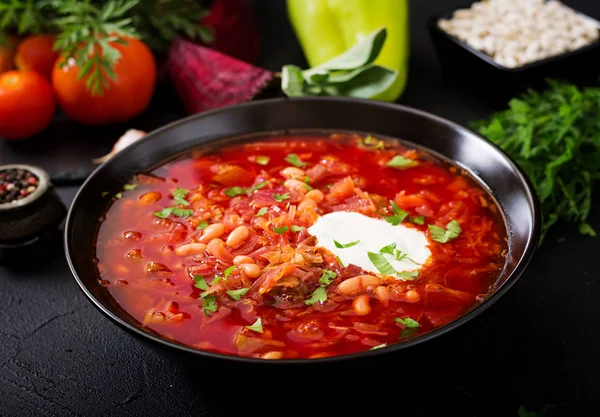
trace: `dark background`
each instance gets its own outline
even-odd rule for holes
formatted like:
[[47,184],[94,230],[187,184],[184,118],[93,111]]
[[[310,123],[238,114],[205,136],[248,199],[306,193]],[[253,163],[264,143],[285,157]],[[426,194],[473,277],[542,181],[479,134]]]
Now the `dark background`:
[[[598,258],[600,240],[578,236],[571,226],[559,225],[550,233],[523,277],[504,298],[470,323],[424,345],[366,362],[352,362],[306,369],[279,367],[266,370],[206,365],[204,369],[177,366],[145,348],[103,317],[80,292],[65,263],[60,236],[47,244],[4,259],[0,269],[0,416],[216,416],[248,414],[356,415],[360,409],[371,414],[430,416],[516,416],[520,404],[534,412],[549,404],[553,406],[548,416],[600,416],[598,396],[600,391],[600,309],[596,295],[600,289]],[[56,181],[61,198],[69,205],[78,186],[67,184],[93,168],[89,160],[108,151],[118,136],[128,127],[149,130],[185,115],[173,94],[161,88],[148,112],[126,125],[86,130],[59,117],[50,130],[40,137],[17,144],[0,143],[0,163],[21,162],[38,164],[48,170]],[[424,23],[431,13],[465,2],[434,0],[411,1],[411,59],[408,87],[400,102],[462,123],[488,116],[493,108],[444,80]],[[284,0],[255,0],[261,29],[262,55],[259,64],[275,71],[288,62],[304,66],[302,53],[287,22]],[[600,19],[600,2],[594,0],[565,2],[594,17]],[[600,214],[596,209],[589,222],[600,230]]]

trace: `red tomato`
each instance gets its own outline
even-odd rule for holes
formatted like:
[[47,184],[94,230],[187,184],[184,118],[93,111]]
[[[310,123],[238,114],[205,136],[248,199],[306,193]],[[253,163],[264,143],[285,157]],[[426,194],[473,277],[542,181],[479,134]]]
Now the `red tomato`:
[[33,35],[26,38],[18,44],[15,57],[15,64],[17,68],[24,71],[29,70],[36,71],[50,79],[54,65],[59,57],[59,52],[53,50],[55,40],[55,36],[46,34],[40,35]]
[[19,139],[35,135],[49,125],[55,113],[55,101],[51,85],[46,78],[34,71],[18,71],[14,70],[0,74],[0,137],[7,139]]
[[78,79],[79,68],[74,61],[70,61],[61,69],[61,59],[55,65],[52,75],[52,82],[60,107],[70,118],[81,123],[91,125],[98,125],[125,122],[145,110],[149,103],[153,94],[157,76],[156,62],[150,49],[143,42],[133,39],[128,39],[126,45],[111,43],[112,46],[120,51],[122,55],[114,69],[116,80],[109,79],[107,88],[105,87],[102,95],[94,95],[86,87],[86,81],[89,75],[83,79]]

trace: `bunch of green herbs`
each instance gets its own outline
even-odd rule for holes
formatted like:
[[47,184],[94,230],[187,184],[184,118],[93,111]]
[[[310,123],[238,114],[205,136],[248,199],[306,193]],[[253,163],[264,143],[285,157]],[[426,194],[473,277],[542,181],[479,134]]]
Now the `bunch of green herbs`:
[[473,128],[504,150],[524,171],[532,183],[541,203],[542,211],[542,239],[554,224],[561,221],[577,224],[580,234],[596,237],[596,232],[587,221],[592,205],[592,193],[595,181],[600,179],[600,88],[580,88],[570,83],[553,80],[548,80],[549,88],[540,92],[530,90],[509,102],[508,109],[495,114],[488,120],[473,122]]

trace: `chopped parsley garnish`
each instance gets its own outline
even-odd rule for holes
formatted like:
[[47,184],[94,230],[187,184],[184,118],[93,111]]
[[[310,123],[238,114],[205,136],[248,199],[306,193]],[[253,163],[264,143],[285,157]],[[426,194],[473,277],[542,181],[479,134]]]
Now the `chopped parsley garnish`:
[[107,191],[105,191],[101,193],[101,197],[103,198],[107,197],[110,193]]
[[383,254],[370,252],[367,252],[368,257],[373,264],[382,274],[389,275],[394,275],[398,272],[394,268],[388,261]]
[[293,153],[286,156],[285,161],[297,167],[302,167],[306,166],[306,163],[301,160],[295,153]]
[[188,195],[189,191],[183,188],[179,187],[172,192],[172,194],[173,198],[176,203],[176,204],[181,205],[188,206],[189,202],[185,200],[186,196]]
[[137,186],[137,184],[125,184],[123,188],[125,189],[123,190],[129,191],[134,190]]
[[421,216],[413,217],[409,217],[409,221],[415,224],[422,225],[424,224],[424,216],[420,215]]
[[120,191],[119,193],[117,193],[113,196],[117,199],[118,199],[122,198],[122,194]]
[[274,229],[275,233],[280,234],[282,234],[288,232],[289,230],[287,226],[283,226],[281,227],[275,227]]
[[199,222],[197,228],[196,226],[196,230],[202,230],[209,226],[207,222],[203,220]]
[[373,346],[373,347],[369,349],[371,350],[375,350],[380,349],[388,346],[386,345],[388,344],[383,343],[385,344],[376,345],[378,346]]
[[212,284],[210,285],[213,285],[217,283],[223,279],[223,277],[219,275],[215,275],[213,278]]
[[244,295],[246,294],[249,289],[250,288],[243,288],[236,290],[232,290],[226,291],[226,292],[232,299],[237,301],[238,300]]
[[314,290],[314,291],[309,299],[305,300],[305,305],[310,305],[314,304],[318,302],[322,303],[326,301],[327,299],[327,293],[325,287],[321,286]]
[[394,226],[396,226],[400,224],[408,216],[408,212],[405,211],[399,208],[397,204],[392,200],[390,200],[390,204],[393,212],[395,214],[392,216],[387,216],[386,215],[385,220]]
[[360,239],[359,239],[355,241],[344,244],[342,244],[338,242],[334,239],[334,243],[337,248],[348,248],[357,245],[360,241]]
[[290,195],[286,193],[284,194],[273,194],[273,198],[278,202],[282,202],[290,198]]
[[312,181],[309,176],[305,176],[304,180],[303,180],[305,184],[310,184]]
[[199,289],[203,290],[207,290],[208,289],[208,285],[206,282],[205,278],[201,275],[195,275],[193,279],[194,281],[194,286]]
[[339,256],[336,255],[336,258],[341,267],[344,268],[345,266],[344,264],[339,257]]
[[165,208],[159,212],[154,212],[154,216],[161,218],[166,218],[171,214],[178,217],[188,217],[192,215],[193,215],[194,210],[190,209],[182,209],[178,207],[167,207],[169,208]]
[[257,164],[262,165],[267,165],[270,161],[270,157],[266,156],[257,156],[255,160]]
[[262,321],[260,317],[250,326],[244,326],[248,329],[262,334],[263,332]]
[[202,307],[204,311],[205,315],[210,316],[210,315],[218,310],[217,298],[216,295],[211,294],[204,296],[204,293],[202,297],[201,296],[202,302]]
[[265,207],[261,207],[263,208],[260,208],[258,212],[254,215],[258,217],[260,216],[264,216],[267,212],[267,208]]
[[324,269],[322,275],[319,280],[319,283],[324,286],[330,285],[337,276],[337,275],[338,274],[333,271],[326,269]]
[[305,229],[305,227],[303,226],[292,225],[291,227],[291,231],[295,233]]
[[383,140],[379,140],[374,137],[370,135],[363,139],[358,139],[358,144],[360,147],[364,147],[368,149],[381,150],[385,149],[385,144]]
[[230,197],[234,197],[238,195],[247,194],[251,194],[253,191],[261,189],[265,187],[268,183],[267,181],[264,181],[251,187],[243,187],[237,186],[231,187],[225,190],[224,191],[225,194]]
[[395,321],[407,327],[408,328],[417,328],[419,327],[419,323],[413,319],[409,317],[403,319],[401,318],[395,318]]
[[310,191],[314,189],[314,188],[307,183],[305,182],[303,185],[306,189]]
[[225,270],[223,274],[224,278],[226,278],[235,270],[236,266],[234,265]]
[[461,232],[461,228],[459,223],[455,220],[453,220],[446,225],[446,229],[433,225],[428,225],[432,239],[438,242],[442,243],[446,243],[449,241],[458,237]]
[[401,333],[399,339],[401,339],[415,336],[418,332],[418,329],[416,328],[406,328],[401,331]]
[[396,250],[396,243],[392,243],[383,247],[378,251],[381,253],[385,253],[389,254],[394,255],[394,251]]
[[418,165],[418,162],[414,160],[407,158],[404,157],[400,155],[396,156],[386,163],[387,166],[400,169],[412,167]]
[[400,272],[397,272],[396,275],[400,278],[404,280],[416,280],[419,275],[419,271],[404,271]]

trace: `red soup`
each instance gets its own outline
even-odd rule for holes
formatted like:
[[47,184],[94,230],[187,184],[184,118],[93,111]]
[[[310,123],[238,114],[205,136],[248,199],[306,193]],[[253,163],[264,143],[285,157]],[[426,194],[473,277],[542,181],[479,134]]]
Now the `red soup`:
[[210,154],[193,154],[136,177],[114,200],[100,224],[96,246],[100,281],[127,312],[145,327],[171,340],[190,347],[227,354],[268,359],[328,357],[375,349],[406,340],[449,323],[482,301],[504,266],[507,246],[505,228],[495,201],[463,171],[441,162],[421,150],[403,148],[398,142],[346,134],[327,136],[268,137],[259,142],[233,145]]

